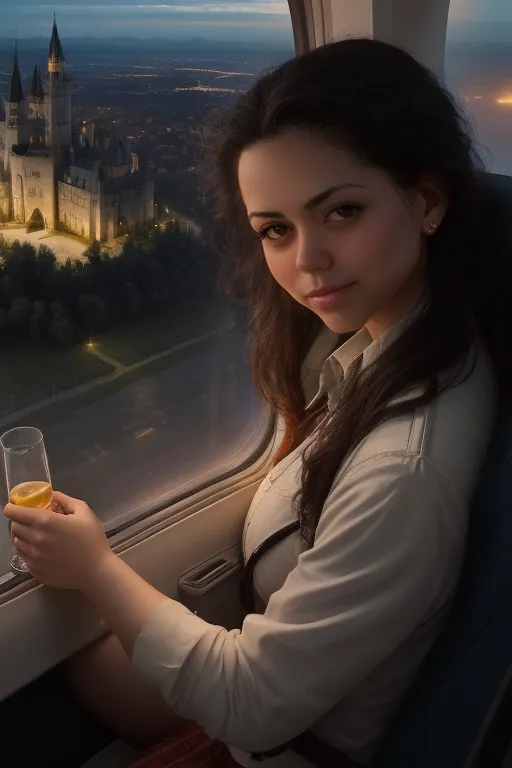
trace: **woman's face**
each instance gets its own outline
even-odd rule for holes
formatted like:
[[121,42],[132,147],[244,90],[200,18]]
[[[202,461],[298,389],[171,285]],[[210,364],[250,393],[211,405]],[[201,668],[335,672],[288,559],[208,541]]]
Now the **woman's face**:
[[383,171],[360,163],[346,151],[329,146],[302,132],[289,132],[277,138],[256,144],[241,154],[238,170],[240,188],[251,226],[262,239],[263,252],[269,269],[276,281],[298,302],[317,314],[330,329],[339,334],[353,331],[366,326],[374,339],[415,307],[424,288],[425,252],[424,242],[430,222],[440,225],[445,208],[441,193],[431,183],[406,194],[392,183]]

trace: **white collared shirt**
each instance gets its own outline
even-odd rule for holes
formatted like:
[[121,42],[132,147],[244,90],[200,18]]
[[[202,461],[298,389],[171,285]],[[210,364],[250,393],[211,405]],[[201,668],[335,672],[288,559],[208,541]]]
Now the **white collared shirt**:
[[[299,533],[291,535],[263,556],[255,570],[254,587],[267,607],[263,615],[247,615],[241,631],[211,626],[172,599],[160,605],[143,628],[134,646],[133,663],[151,682],[158,685],[170,707],[180,716],[200,723],[208,734],[231,746],[236,759],[247,766],[247,752],[271,749],[310,728],[321,738],[362,763],[368,762],[378,741],[442,625],[456,585],[464,549],[469,508],[494,421],[496,397],[494,379],[485,354],[479,348],[475,368],[464,382],[444,392],[427,406],[391,420],[376,428],[341,465],[324,505],[313,548],[307,550]],[[244,529],[244,552],[246,559],[266,537],[293,520],[292,500],[300,478],[303,444],[273,469],[254,497]],[[401,333],[408,321],[402,321],[374,343],[363,329],[326,359],[320,377],[319,395],[327,393],[333,409],[344,377],[351,363],[362,355],[362,367],[377,359],[381,351]],[[324,359],[336,338],[322,333],[303,368],[303,386],[311,394],[318,385],[317,353]],[[304,765],[302,759],[290,752],[268,763],[285,768]]]

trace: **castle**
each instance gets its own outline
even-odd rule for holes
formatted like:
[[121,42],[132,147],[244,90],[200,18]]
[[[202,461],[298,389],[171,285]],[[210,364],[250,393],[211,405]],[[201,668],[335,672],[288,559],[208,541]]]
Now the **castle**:
[[82,125],[79,135],[73,134],[71,106],[71,81],[66,72],[65,59],[55,19],[49,48],[47,76],[44,87],[38,65],[34,67],[30,90],[26,98],[23,92],[16,42],[9,91],[5,100],[5,121],[0,123],[0,221],[17,221],[31,231],[40,229],[69,231],[91,241],[112,239],[154,219],[154,180],[140,168],[138,158],[120,138],[115,122],[108,131],[96,128],[94,123]]

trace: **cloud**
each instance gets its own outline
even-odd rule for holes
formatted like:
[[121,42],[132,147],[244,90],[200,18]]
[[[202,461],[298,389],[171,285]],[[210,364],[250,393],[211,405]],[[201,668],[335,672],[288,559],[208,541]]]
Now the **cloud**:
[[[16,27],[20,38],[49,35],[55,11],[62,39],[86,35],[100,37],[131,35],[143,38],[155,36],[165,36],[171,38],[183,38],[191,33],[215,39],[233,39],[234,30],[246,31],[242,39],[283,40],[292,41],[291,22],[287,0],[169,0],[162,3],[146,0],[92,0],[92,4],[86,4],[81,0],[69,0],[53,5],[35,0],[18,0],[2,10],[3,34],[11,35]],[[222,38],[223,27],[226,33]]]
[[[241,12],[262,13],[289,13],[287,0],[246,0],[242,3],[238,3],[237,0],[222,0],[218,2],[205,2],[205,0],[173,0],[162,3],[156,3],[152,0],[108,0],[100,5],[92,4],[86,6],[89,11],[94,12],[99,8],[106,10],[110,8],[115,8],[119,10],[123,8],[138,8],[142,9],[163,8],[182,10],[192,13],[196,12],[207,13],[226,10],[230,11],[237,10]],[[17,0],[16,7],[32,8],[46,11],[52,16],[54,12],[59,16],[74,8],[84,8],[83,0],[67,0],[50,4],[45,1],[39,2],[35,0]]]

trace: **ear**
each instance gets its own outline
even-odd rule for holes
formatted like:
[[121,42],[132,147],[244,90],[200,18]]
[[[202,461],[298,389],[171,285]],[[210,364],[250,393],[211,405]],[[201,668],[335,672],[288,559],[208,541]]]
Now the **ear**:
[[448,195],[444,184],[438,179],[432,176],[426,176],[421,179],[417,190],[422,201],[423,214],[421,222],[422,232],[426,235],[433,235],[437,231],[441,224],[446,213],[448,202]]

